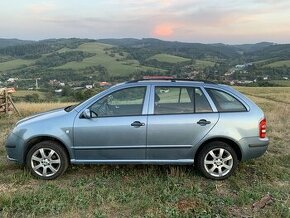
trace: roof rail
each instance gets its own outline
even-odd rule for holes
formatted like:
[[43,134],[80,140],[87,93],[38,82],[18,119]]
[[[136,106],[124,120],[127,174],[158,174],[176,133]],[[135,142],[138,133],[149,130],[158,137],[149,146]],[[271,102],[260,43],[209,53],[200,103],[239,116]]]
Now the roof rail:
[[200,80],[184,79],[139,79],[135,80],[131,80],[126,82],[127,83],[133,83],[143,81],[169,81],[173,82],[180,81],[198,82],[201,82],[211,84],[216,84],[216,83],[211,81],[205,80]]

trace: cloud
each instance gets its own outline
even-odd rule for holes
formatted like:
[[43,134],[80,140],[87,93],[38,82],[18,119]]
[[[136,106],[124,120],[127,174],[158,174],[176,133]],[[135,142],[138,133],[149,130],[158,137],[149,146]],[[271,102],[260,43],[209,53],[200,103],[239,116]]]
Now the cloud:
[[16,31],[24,22],[26,28],[31,30],[31,34],[37,36],[41,30],[44,35],[67,36],[65,35],[91,37],[135,37],[139,38],[146,37],[156,37],[171,40],[214,42],[220,41],[225,42],[259,38],[262,40],[267,37],[279,38],[279,33],[281,39],[289,38],[290,14],[290,0],[246,0],[242,1],[230,0],[146,0],[139,1],[133,0],[57,0],[33,0],[34,4],[27,5],[20,0],[16,0],[22,2],[18,5],[19,11],[18,16],[12,15],[6,7],[2,6],[3,13],[0,13],[0,18],[9,20],[12,31]]
[[46,13],[52,11],[56,9],[56,5],[50,2],[40,2],[42,3],[33,4],[28,7],[29,12],[31,12],[33,14],[41,14]]

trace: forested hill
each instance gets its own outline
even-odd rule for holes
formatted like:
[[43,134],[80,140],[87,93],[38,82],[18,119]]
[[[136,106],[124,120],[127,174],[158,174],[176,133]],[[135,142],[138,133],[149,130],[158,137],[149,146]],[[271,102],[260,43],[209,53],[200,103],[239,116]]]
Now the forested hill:
[[226,58],[226,59],[239,56],[239,54],[235,48],[235,47],[222,44],[213,44],[191,43],[186,43],[174,41],[175,42],[166,41],[158,40],[160,39],[147,38],[139,40],[135,39],[127,38],[129,39],[105,39],[97,40],[100,42],[114,45],[119,46],[127,50],[127,51],[136,55],[142,55],[142,54],[147,56],[147,58],[153,55],[160,53],[168,53],[174,55],[190,58],[199,58],[197,59],[209,57]]
[[[46,85],[48,81],[57,79],[63,82],[72,82],[75,84],[86,84],[90,81],[122,81],[134,78],[139,78],[145,75],[169,75],[177,77],[201,79],[208,78],[214,80],[225,80],[229,81],[236,80],[256,80],[256,78],[265,78],[281,79],[290,77],[290,44],[276,44],[269,42],[263,42],[255,44],[232,45],[228,45],[220,43],[213,44],[191,43],[172,41],[165,41],[152,38],[136,39],[132,38],[116,39],[87,39],[71,38],[69,39],[51,39],[36,41],[29,41],[13,39],[0,39],[0,85],[10,85],[5,82],[10,78],[21,78],[23,82],[25,78],[41,78],[40,85]],[[20,82],[16,85],[21,86]]]
[[8,47],[9,46],[13,46],[27,44],[33,43],[34,41],[19,40],[17,39],[6,39],[0,38],[0,48]]

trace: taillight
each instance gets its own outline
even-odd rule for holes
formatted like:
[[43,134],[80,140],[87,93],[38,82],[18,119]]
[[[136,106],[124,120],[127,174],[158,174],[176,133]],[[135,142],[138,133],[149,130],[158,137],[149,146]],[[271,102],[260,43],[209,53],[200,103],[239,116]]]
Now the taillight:
[[259,126],[259,137],[261,138],[265,138],[266,136],[266,120],[264,117],[264,119],[260,121]]

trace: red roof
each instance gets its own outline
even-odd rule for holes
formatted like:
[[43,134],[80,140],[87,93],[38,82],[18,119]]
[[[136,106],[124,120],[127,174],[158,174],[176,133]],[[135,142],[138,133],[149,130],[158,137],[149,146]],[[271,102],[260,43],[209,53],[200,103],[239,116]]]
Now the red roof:
[[172,76],[143,76],[143,79],[174,79],[174,77]]

